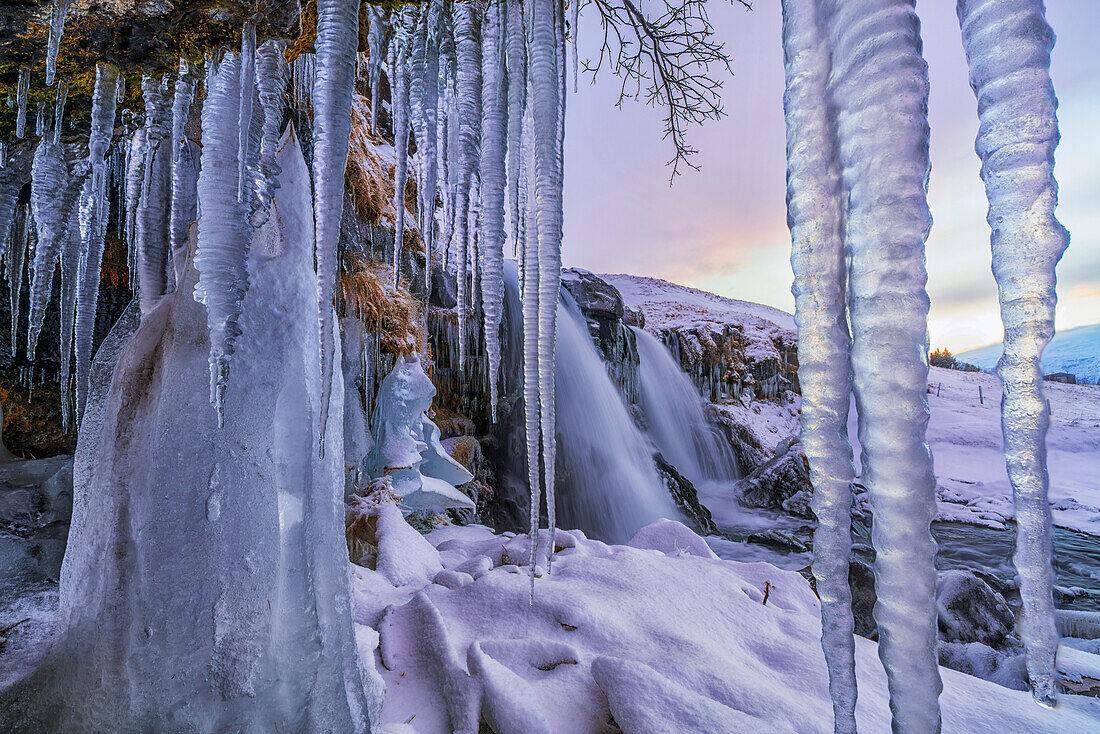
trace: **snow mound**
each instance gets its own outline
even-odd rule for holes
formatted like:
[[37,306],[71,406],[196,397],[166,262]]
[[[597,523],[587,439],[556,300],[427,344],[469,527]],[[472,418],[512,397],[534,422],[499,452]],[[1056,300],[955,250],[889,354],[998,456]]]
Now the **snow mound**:
[[[445,583],[398,587],[371,570],[352,566],[357,623],[378,631],[378,653],[369,652],[363,664],[376,666],[388,686],[381,720],[384,725],[408,723],[422,734],[457,731],[476,732],[483,722],[495,731],[595,733],[619,728],[623,733],[746,731],[832,732],[832,715],[825,661],[820,647],[819,602],[802,576],[764,563],[741,563],[694,555],[663,555],[647,549],[603,544],[570,530],[557,533],[552,576],[540,572],[547,546],[541,541],[533,604],[523,536],[494,535],[482,527],[448,527],[427,536],[449,568],[474,578],[461,585]],[[1073,732],[1094,730],[1100,720],[1100,701],[1066,694],[1053,712],[1033,704],[1029,695],[943,668],[943,731],[972,733],[1016,731]],[[890,717],[885,676],[873,641],[855,639],[860,690],[857,714],[861,731],[889,731]],[[639,534],[691,544],[678,528],[660,522]]]
[[662,518],[640,529],[626,545],[636,548],[657,550],[672,556],[689,555],[713,559],[718,557],[710,548],[705,541],[680,522]]

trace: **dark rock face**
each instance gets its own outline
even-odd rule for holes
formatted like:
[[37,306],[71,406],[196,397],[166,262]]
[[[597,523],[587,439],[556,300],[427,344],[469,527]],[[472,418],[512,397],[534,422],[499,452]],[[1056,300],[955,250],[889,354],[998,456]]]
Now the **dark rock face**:
[[432,289],[430,297],[430,305],[437,308],[450,309],[457,306],[457,283],[454,275],[446,271],[440,263],[434,263],[432,273]]
[[949,642],[979,642],[994,647],[999,645],[1012,633],[1014,618],[1011,608],[1004,597],[972,572],[959,570],[941,572],[938,577],[936,592],[940,638]]
[[58,456],[47,459],[23,461],[15,460],[0,464],[0,589],[12,582],[36,582],[44,579],[58,581],[72,513],[72,462],[70,456]]
[[786,505],[796,507],[801,511],[805,506],[805,495],[798,501],[792,499],[800,493],[812,493],[808,462],[797,437],[791,437],[779,445],[774,456],[741,481],[741,501],[748,506],[776,510],[790,510]]
[[877,625],[873,616],[874,605],[877,599],[873,569],[874,551],[869,545],[853,544],[849,567],[849,585],[852,595],[852,608],[855,634],[877,641]]
[[639,399],[638,365],[639,361],[635,336],[625,321],[626,309],[620,293],[616,288],[592,273],[577,269],[567,269],[562,272],[562,285],[574,299],[588,324],[589,330],[604,358],[610,375],[619,387],[628,403],[635,404]]
[[666,486],[677,505],[691,522],[696,530],[705,536],[718,532],[709,510],[699,502],[697,490],[692,482],[679,473],[674,466],[667,462],[658,451],[653,456],[659,475]]

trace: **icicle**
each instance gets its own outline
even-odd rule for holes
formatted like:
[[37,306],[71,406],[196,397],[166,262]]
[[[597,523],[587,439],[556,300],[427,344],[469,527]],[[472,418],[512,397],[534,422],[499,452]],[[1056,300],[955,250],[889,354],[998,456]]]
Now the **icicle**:
[[578,89],[579,68],[578,51],[579,11],[581,0],[570,0],[570,32],[572,43],[571,51],[574,93],[577,93]]
[[809,462],[813,487],[813,510],[819,522],[814,534],[813,571],[821,601],[822,645],[829,670],[830,693],[833,702],[834,730],[838,734],[855,734],[856,687],[851,592],[848,581],[853,468],[852,449],[846,432],[850,398],[850,339],[847,328],[844,242],[841,237],[841,192],[837,148],[825,93],[831,62],[818,9],[818,0],[783,0],[783,33],[786,79],[785,107],[787,130],[787,208],[792,240],[792,263],[799,342],[799,379],[802,389],[801,440]]
[[116,82],[116,91],[115,95],[116,101],[116,105],[124,105],[126,89],[126,80],[124,75],[118,74]]
[[24,183],[15,165],[0,170],[0,255],[6,254],[9,240],[9,234],[14,235],[17,203],[20,191]]
[[237,198],[239,203],[248,203],[250,197],[248,193],[249,186],[248,165],[251,156],[249,135],[252,124],[253,102],[253,91],[255,87],[256,37],[255,25],[251,19],[243,24],[240,64],[241,78],[239,84],[241,91],[239,102],[238,187]]
[[409,94],[410,74],[408,66],[412,34],[416,24],[416,12],[413,6],[405,5],[397,22],[394,64],[392,103],[395,162],[395,188],[394,199],[395,221],[393,253],[394,285],[398,285],[406,216],[405,193],[406,188],[409,140]]
[[32,168],[31,205],[37,230],[37,244],[34,254],[29,305],[28,356],[33,360],[52,289],[55,266],[58,260],[72,210],[87,172],[76,173],[70,170],[61,147],[44,139],[37,148]]
[[[523,337],[523,398],[528,477],[530,492],[529,516],[530,538],[529,563],[531,578],[531,596],[533,605],[541,492],[540,469],[540,398],[538,332],[539,326],[538,291],[539,269],[539,248],[537,228],[528,225],[525,229],[521,278]],[[535,171],[534,151],[530,139],[534,128],[529,108],[523,123],[521,143],[525,155],[523,159],[524,188],[534,185]],[[525,218],[532,222],[537,218],[536,197],[526,196]]]
[[193,81],[186,59],[180,58],[179,71],[175,85],[172,109],[171,146],[171,209],[169,223],[171,260],[175,267],[176,283],[180,282],[189,247],[188,229],[197,216],[197,192],[198,162],[186,138],[186,128],[193,92]]
[[[536,202],[539,249],[538,269],[539,337],[539,392],[541,404],[542,451],[551,547],[555,530],[555,457],[554,366],[556,346],[556,314],[560,285],[560,252],[562,236],[562,197],[560,115],[561,109],[562,75],[558,29],[564,10],[561,0],[534,0],[532,7],[531,39],[529,49],[530,101],[533,123],[533,144],[536,169],[534,198]],[[534,293],[525,293],[525,297],[534,297]]]
[[55,104],[53,120],[53,143],[60,146],[60,142],[69,85],[67,81],[62,81],[58,86],[55,96]]
[[513,253],[517,254],[521,251],[520,238],[520,214],[522,210],[519,195],[520,188],[521,136],[526,90],[525,37],[523,23],[523,10],[521,0],[507,0],[506,56],[508,85],[507,90],[508,118],[507,122],[508,142],[507,174],[509,199],[510,225]]
[[[72,358],[77,290],[83,233],[81,225],[81,208],[73,208],[60,256],[61,286],[60,311],[60,348],[61,364],[59,375],[63,431],[69,431],[72,420]],[[90,193],[91,179],[87,178],[84,185],[85,194]]]
[[466,325],[469,294],[467,269],[469,240],[472,232],[468,218],[470,191],[475,182],[480,145],[481,111],[481,60],[480,19],[476,2],[459,2],[452,5],[457,64],[456,71],[456,100],[459,112],[460,131],[456,178],[458,184],[455,201],[455,223],[453,231],[457,252],[457,268],[455,273],[457,281],[459,364],[460,372],[464,371]]
[[919,22],[911,0],[867,0],[826,5],[831,10],[827,23],[833,62],[829,83],[830,107],[835,109],[845,211],[844,240],[850,258],[848,304],[853,346],[851,356],[858,409],[863,481],[870,493],[875,513],[871,539],[878,552],[875,568],[877,599],[874,611],[880,634],[879,654],[887,674],[894,732],[937,732],[940,728],[938,696],[942,688],[937,665],[937,633],[935,549],[929,526],[936,513],[935,484],[927,442],[928,301],[923,246],[931,223],[925,194],[928,174],[927,67],[920,53]]
[[45,103],[41,101],[37,103],[36,113],[35,128],[36,137],[41,139],[45,136],[47,128],[46,121]]
[[370,91],[371,109],[371,123],[372,129],[375,133],[379,132],[377,115],[379,106],[381,70],[387,54],[387,49],[392,31],[389,18],[389,10],[368,3],[367,10],[369,20],[368,39],[369,58],[368,67],[368,80]]
[[344,178],[351,124],[351,106],[354,78],[354,64],[358,35],[358,0],[317,0],[316,79],[313,90],[314,118],[314,150],[313,167],[319,311],[320,353],[322,388],[320,416],[320,451],[324,451],[323,438],[327,421],[332,380],[334,340],[333,305],[337,251],[343,205]]
[[47,48],[45,81],[47,86],[52,85],[55,74],[56,57],[58,53],[60,41],[62,37],[66,16],[72,0],[54,0],[52,7]]
[[31,212],[29,206],[22,206],[22,235],[13,239],[12,247],[8,250],[10,257],[6,265],[9,283],[11,320],[11,352],[13,359],[18,357],[18,329],[20,318],[21,295],[23,284],[25,258],[30,249],[30,241],[33,224]]
[[1046,449],[1049,410],[1043,389],[1042,352],[1054,333],[1056,266],[1068,244],[1069,234],[1054,215],[1058,187],[1053,174],[1054,154],[1059,138],[1056,110],[1058,104],[1050,77],[1050,54],[1056,37],[1045,19],[1043,0],[960,0],[957,9],[981,123],[976,143],[989,204],[987,220],[992,230],[992,267],[998,286],[1004,333],[1004,352],[996,368],[1003,386],[1002,423],[1007,471],[1013,487],[1016,520],[1014,563],[1019,575],[1022,606],[1019,629],[1025,646],[1028,679],[1034,699],[1045,706],[1055,705],[1057,689],[1055,659],[1058,643],[1053,604],[1052,529]]
[[27,67],[21,67],[18,73],[16,100],[17,98],[17,114],[15,134],[18,139],[23,139],[25,132],[27,105],[29,89],[29,81],[30,69]]
[[145,103],[145,160],[141,199],[137,210],[135,243],[138,260],[140,305],[143,314],[148,314],[167,291],[167,271],[169,243],[169,229],[172,162],[171,137],[167,89],[166,83],[159,83],[147,75],[142,82],[142,90]]
[[109,206],[106,190],[107,184],[103,161],[113,134],[117,94],[111,94],[112,88],[117,89],[118,68],[108,64],[98,64],[92,103],[92,122],[89,140],[89,163],[91,167],[91,177],[85,187],[80,210],[82,243],[76,286],[73,344],[76,381],[76,421],[80,420],[85,406],[89,385],[92,345]]
[[500,366],[500,344],[499,333],[503,307],[504,224],[507,105],[508,99],[503,66],[504,0],[491,0],[487,6],[483,28],[482,71],[482,136],[480,166],[479,250],[481,270],[481,289],[484,320],[484,333],[488,362],[491,416],[495,423],[498,394],[498,377]]
[[[432,287],[433,253],[435,249],[435,216],[439,166],[438,153],[439,130],[439,42],[441,32],[443,5],[442,0],[431,0],[427,12],[427,29],[425,49],[422,133],[418,142],[422,164],[418,189],[420,196],[420,227],[426,257],[425,278],[425,304],[430,298]],[[426,320],[427,314],[426,307],[424,312]]]
[[287,68],[284,55],[285,45],[283,41],[269,40],[260,46],[257,56],[257,79],[258,95],[263,114],[263,122],[259,156],[253,180],[254,189],[252,223],[253,228],[257,228],[267,221],[271,212],[271,206],[278,183],[277,179],[280,169],[276,161],[285,105],[285,90],[287,78]]
[[203,157],[197,185],[198,205],[198,244],[194,261],[199,277],[194,298],[206,306],[210,340],[211,402],[217,411],[219,428],[222,424],[224,397],[231,359],[240,330],[237,322],[248,285],[247,259],[250,231],[244,206],[238,201],[240,97],[252,91],[241,89],[241,61],[231,52],[222,59],[216,78],[210,79],[202,111]]

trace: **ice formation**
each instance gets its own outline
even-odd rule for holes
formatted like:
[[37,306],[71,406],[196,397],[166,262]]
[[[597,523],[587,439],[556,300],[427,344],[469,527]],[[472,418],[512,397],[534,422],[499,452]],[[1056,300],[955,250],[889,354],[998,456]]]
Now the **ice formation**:
[[260,227],[271,214],[271,204],[278,181],[278,167],[276,161],[285,105],[285,92],[287,73],[283,42],[269,39],[257,50],[256,75],[259,101],[261,105],[263,121],[258,161],[251,176],[254,190],[252,201],[253,209],[251,222],[253,227]]
[[171,209],[169,219],[169,234],[171,261],[177,283],[182,274],[180,264],[186,260],[186,253],[189,246],[188,229],[197,216],[197,201],[198,153],[187,139],[186,130],[194,88],[192,77],[186,60],[181,58],[175,84],[172,108],[171,147]]
[[506,29],[504,42],[506,51],[508,156],[507,165],[510,234],[512,238],[513,253],[517,255],[523,247],[520,238],[521,214],[523,210],[520,200],[520,184],[522,157],[522,137],[524,110],[526,99],[526,56],[522,0],[506,0]]
[[393,369],[383,381],[378,395],[373,422],[374,446],[367,460],[367,470],[372,478],[386,477],[404,511],[444,511],[449,508],[474,509],[474,503],[455,487],[470,481],[473,477],[466,469],[452,459],[440,443],[440,432],[426,413],[437,390],[424,372],[418,354],[399,358]]
[[1012,484],[1016,517],[1016,542],[1013,560],[1019,575],[1022,604],[1020,630],[1027,652],[1027,673],[1034,698],[1044,705],[1056,703],[1055,657],[1059,640],[1054,624],[1051,515],[1046,449],[1049,409],[1043,390],[1042,352],[1054,333],[1056,266],[1068,244],[1069,234],[1055,216],[1057,185],[1053,175],[1054,154],[1059,138],[1056,97],[1050,77],[1050,54],[1056,38],[1045,17],[1042,0],[960,0],[957,9],[973,88],[977,97],[980,126],[976,143],[989,203],[987,219],[992,231],[992,267],[998,286],[1004,332],[1004,352],[996,367],[1002,386],[1002,423],[1007,471]]
[[414,6],[405,5],[396,20],[396,31],[393,72],[391,76],[392,85],[392,115],[395,157],[395,190],[393,203],[395,215],[393,255],[393,269],[394,285],[398,285],[407,211],[405,200],[408,164],[409,130],[409,94],[410,78],[409,63],[412,41],[418,15]]
[[140,284],[139,295],[143,315],[149,313],[156,304],[158,299],[167,292],[171,182],[172,174],[172,122],[169,111],[172,100],[168,94],[167,79],[159,81],[146,75],[141,82],[145,106],[145,160],[140,198],[135,216],[135,244],[137,252]]
[[74,266],[77,270],[73,335],[73,359],[76,382],[75,391],[77,420],[83,414],[89,383],[96,310],[109,207],[107,195],[107,176],[105,156],[113,135],[117,95],[111,94],[119,70],[111,64],[97,64],[96,81],[92,103],[92,124],[89,139],[89,162],[91,173],[82,195],[80,220],[82,244],[78,261]]
[[73,0],[53,0],[51,11],[47,51],[45,80],[47,85],[52,85],[55,74],[56,61],[67,13]]
[[[523,350],[522,376],[528,480],[530,489],[529,520],[530,535],[535,538],[539,525],[539,514],[541,498],[540,463],[541,432],[540,415],[540,388],[538,366],[538,294],[539,263],[538,232],[535,224],[538,214],[534,195],[529,192],[534,188],[535,172],[534,150],[529,140],[533,134],[530,109],[524,119],[523,139],[524,161],[524,181],[523,188],[527,190],[523,250],[522,292]],[[533,603],[536,542],[531,542],[529,556]]]
[[255,93],[256,55],[257,37],[254,23],[251,19],[244,22],[242,29],[242,40],[240,56],[240,83],[238,142],[238,186],[237,197],[239,204],[250,204],[250,191],[248,169],[252,153],[251,148],[250,132],[252,127],[253,105]]
[[799,337],[799,380],[802,390],[800,438],[809,463],[814,490],[812,504],[818,523],[814,536],[814,572],[822,609],[822,644],[828,666],[836,734],[855,734],[856,674],[848,560],[850,555],[853,460],[846,428],[851,394],[850,336],[847,327],[845,250],[842,234],[841,191],[837,144],[826,98],[831,60],[818,0],[785,0],[783,7],[783,35],[786,77],[785,110],[787,129],[787,203],[792,242],[793,289]]
[[368,81],[370,93],[371,108],[371,124],[378,133],[378,114],[380,94],[380,83],[383,64],[392,32],[388,10],[369,3],[366,8],[369,20],[368,39],[369,58],[368,63]]
[[198,247],[194,260],[199,276],[194,298],[205,304],[210,335],[210,399],[216,410],[221,425],[231,359],[241,330],[238,323],[243,299],[248,287],[247,261],[251,234],[244,205],[238,200],[240,97],[240,58],[230,52],[222,60],[216,77],[208,80],[209,85],[202,111],[203,157],[197,185],[198,199]]
[[[332,305],[337,267],[337,250],[343,206],[344,176],[351,126],[351,108],[358,34],[358,2],[351,0],[317,0],[316,68],[313,96],[314,120],[313,145],[314,208],[316,224],[316,258],[321,379],[320,423],[324,437],[327,424],[333,369],[334,317]],[[323,439],[319,450],[324,450]]]
[[492,0],[486,6],[483,28],[482,65],[482,107],[480,165],[480,194],[478,250],[480,260],[482,305],[484,316],[484,338],[488,364],[488,381],[492,419],[496,419],[500,365],[500,339],[499,335],[503,304],[503,267],[504,263],[506,174],[505,167],[507,136],[507,90],[504,63],[504,0]]
[[25,133],[27,106],[30,78],[30,69],[27,67],[21,67],[18,72],[16,97],[17,111],[15,134],[17,138],[22,139]]

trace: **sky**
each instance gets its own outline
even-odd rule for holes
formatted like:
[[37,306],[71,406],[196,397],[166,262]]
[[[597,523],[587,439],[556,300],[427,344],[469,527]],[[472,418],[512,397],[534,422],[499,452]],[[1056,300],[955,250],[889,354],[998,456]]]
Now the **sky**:
[[[785,204],[785,142],[780,1],[755,0],[751,13],[721,0],[709,2],[711,17],[731,57],[734,77],[726,75],[723,99],[727,117],[690,131],[700,171],[687,170],[669,187],[671,145],[662,139],[662,113],[633,100],[616,109],[617,80],[609,75],[581,79],[579,91],[567,99],[564,264],[594,271],[654,276],[736,298],[793,310]],[[978,122],[953,0],[917,0],[930,82],[931,171],[929,201],[934,222],[927,244],[930,343],[956,352],[1000,341],[1002,334],[994,280],[990,271],[989,230],[985,220],[987,204],[974,145]],[[1058,268],[1059,296],[1056,324],[1062,330],[1100,321],[1100,168],[1097,154],[1100,125],[1100,0],[1047,0],[1047,16],[1058,37],[1052,56],[1052,77],[1060,102],[1059,117],[1062,139],[1056,154],[1055,173],[1060,185],[1059,219],[1070,231],[1071,243]],[[580,45],[581,57],[596,55],[600,33],[593,7],[581,12]]]

